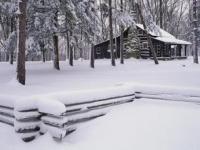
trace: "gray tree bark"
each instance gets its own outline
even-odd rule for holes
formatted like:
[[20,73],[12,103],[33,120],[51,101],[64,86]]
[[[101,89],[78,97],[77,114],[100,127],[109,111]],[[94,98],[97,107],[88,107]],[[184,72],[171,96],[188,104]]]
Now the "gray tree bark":
[[109,22],[110,36],[110,46],[111,60],[111,64],[112,66],[116,66],[114,53],[113,44],[113,30],[112,15],[112,0],[109,0]]
[[95,61],[94,50],[94,44],[91,45],[90,59],[90,67],[92,68],[96,67],[94,65]]
[[72,66],[73,66],[73,58],[74,60],[73,56],[74,57],[73,51],[74,53],[73,49],[75,48],[71,45],[70,44],[69,57],[69,65]]
[[197,22],[198,24],[197,11],[197,0],[194,0],[193,5],[193,17],[194,31],[194,43],[195,41],[194,50],[194,55],[193,53],[194,57],[194,63],[198,64],[199,63],[198,58],[198,26]]
[[[14,59],[14,49],[10,51],[10,56],[9,60],[11,65],[13,65]],[[14,17],[11,17],[11,34],[14,30],[14,19],[15,21]]]
[[137,2],[136,6],[141,19],[142,23],[144,27],[144,29],[146,33],[149,46],[151,52],[154,60],[155,64],[159,64],[157,58],[155,50],[154,50],[152,42],[149,33],[148,35],[147,27],[144,20],[141,9],[141,7]]
[[54,50],[54,60],[53,58],[54,63],[54,67],[56,70],[60,70],[59,63],[59,54],[58,41],[58,36],[56,34],[54,35],[53,36]]
[[18,17],[19,17],[18,20],[18,46],[17,63],[17,78],[18,82],[22,84],[23,85],[25,85],[26,76],[25,63],[25,52],[26,36],[26,14],[27,0],[21,0],[19,3],[19,7],[20,13]]
[[[122,24],[121,23],[120,32],[121,32],[120,39],[120,63],[123,64],[124,64],[124,28]],[[123,13],[123,0],[119,1],[121,2],[121,13]]]
[[45,64],[46,60],[46,56],[45,53],[46,55],[45,44],[43,40],[41,40],[39,44],[40,46],[40,50],[42,53],[42,60]]
[[[60,70],[59,61],[59,53],[58,40],[58,36],[55,32],[53,36],[54,50],[54,61],[53,59],[54,63],[54,67],[56,70]],[[55,26],[57,27],[58,18],[57,14],[58,16],[58,12],[56,12],[55,17]]]
[[160,15],[160,28],[163,28],[163,4],[162,0],[160,0],[160,9],[159,7]]

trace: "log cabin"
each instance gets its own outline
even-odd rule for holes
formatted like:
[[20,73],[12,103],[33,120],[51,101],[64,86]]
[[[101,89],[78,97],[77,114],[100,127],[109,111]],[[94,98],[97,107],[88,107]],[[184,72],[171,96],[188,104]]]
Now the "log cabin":
[[[186,59],[188,55],[188,45],[191,45],[192,43],[182,40],[178,39],[174,36],[166,31],[158,27],[159,31],[159,35],[154,33],[155,32],[150,32],[146,33],[142,24],[136,24],[137,36],[139,38],[140,52],[139,51],[140,58],[146,59],[148,58],[152,58],[152,55],[149,48],[147,40],[147,34],[149,34],[151,38],[153,45],[153,47],[159,60],[184,59]],[[95,52],[95,58],[98,59],[110,58],[110,45],[110,41],[108,40],[94,46]],[[114,45],[114,49],[115,57],[118,58],[120,57],[120,36],[118,36],[113,39]],[[129,29],[131,28],[127,28],[124,32],[124,40],[126,40],[127,39],[129,34],[130,34]],[[126,49],[124,49],[125,54],[126,53]],[[114,43],[118,42],[117,43],[117,44]]]

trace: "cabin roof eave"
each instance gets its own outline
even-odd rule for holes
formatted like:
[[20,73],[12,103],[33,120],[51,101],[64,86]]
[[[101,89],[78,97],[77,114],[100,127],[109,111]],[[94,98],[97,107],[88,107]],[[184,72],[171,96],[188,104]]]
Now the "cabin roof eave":
[[191,45],[192,43],[187,41],[181,40],[174,38],[160,37],[155,37],[152,39],[156,39],[155,40],[170,44],[179,45]]

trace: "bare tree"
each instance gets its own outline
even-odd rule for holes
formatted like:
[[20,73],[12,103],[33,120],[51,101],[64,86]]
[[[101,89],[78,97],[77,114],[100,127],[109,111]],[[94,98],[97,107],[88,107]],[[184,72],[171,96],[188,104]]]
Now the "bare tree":
[[[123,64],[124,64],[124,29],[123,24],[121,24],[120,29],[121,34],[120,39],[120,63]],[[121,13],[123,13],[123,0],[120,0],[121,5],[120,3],[121,7]]]
[[70,45],[69,54],[69,65],[72,66],[73,66],[74,52],[74,47],[71,43]]
[[103,41],[107,40],[108,36],[107,28],[106,24],[107,14],[104,12],[107,12],[107,5],[102,1],[104,0],[99,0],[100,6],[100,15],[101,25],[102,35],[102,39]]
[[194,55],[193,53],[194,57],[194,63],[198,64],[199,63],[198,58],[198,25],[197,10],[197,0],[193,0],[193,17],[194,31],[194,39],[195,43],[194,48],[195,46],[194,51]]
[[112,0],[109,0],[109,22],[110,36],[110,47],[111,61],[112,66],[115,66],[116,65],[115,60],[114,54],[113,43],[113,30],[112,15]]
[[160,28],[163,28],[163,0],[160,0],[160,6],[159,4],[160,8],[159,10],[160,12]]
[[94,65],[95,60],[94,51],[94,44],[91,45],[90,59],[90,67],[92,68],[96,67]]
[[[11,65],[13,64],[14,60],[14,49],[10,50],[10,56],[9,60]],[[11,33],[14,32],[14,25],[15,27],[14,23],[14,19],[15,21],[14,17],[11,17],[11,28],[10,26],[11,30]]]
[[[54,63],[54,67],[56,70],[60,70],[59,63],[59,51],[58,40],[58,36],[55,32],[53,36],[54,50],[54,61],[53,59]],[[58,12],[56,12],[55,15],[55,25],[57,28],[58,18]]]
[[26,14],[27,0],[22,0],[20,1],[19,2],[19,8],[18,25],[18,46],[17,63],[17,78],[18,82],[22,84],[23,85],[25,85],[26,76],[25,63],[25,51],[26,47],[25,49],[26,39]]
[[154,60],[155,64],[159,64],[157,59],[155,50],[154,50],[152,42],[149,34],[147,30],[147,25],[146,27],[145,21],[142,14],[141,7],[137,2],[136,6],[138,10],[138,12],[140,16],[142,23],[144,27],[144,29],[146,33],[147,38],[150,49],[151,52]]

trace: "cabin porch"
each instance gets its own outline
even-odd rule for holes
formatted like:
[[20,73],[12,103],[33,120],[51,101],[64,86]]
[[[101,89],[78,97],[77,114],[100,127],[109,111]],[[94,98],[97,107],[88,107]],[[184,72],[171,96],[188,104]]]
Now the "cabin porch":
[[[156,40],[151,41],[153,42],[154,49],[155,49],[158,60],[165,60],[182,59],[186,59],[188,55],[188,45],[186,44],[167,43]],[[150,57],[152,57],[151,53],[150,52]]]

